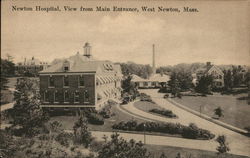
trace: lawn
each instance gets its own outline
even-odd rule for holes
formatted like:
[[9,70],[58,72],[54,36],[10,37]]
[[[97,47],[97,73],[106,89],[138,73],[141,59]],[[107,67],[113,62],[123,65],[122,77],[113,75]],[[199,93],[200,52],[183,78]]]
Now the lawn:
[[[113,124],[118,123],[122,121],[128,121],[132,120],[132,119],[137,121],[138,123],[143,122],[143,120],[135,118],[134,118],[131,116],[120,111],[117,107],[117,105],[113,105],[111,110],[115,115],[110,118],[103,120],[105,121],[104,125],[94,125],[90,124],[88,125],[90,129],[90,130],[103,131],[113,131],[112,126]],[[55,116],[50,118],[50,122],[53,121],[58,121],[62,123],[63,127],[63,128],[68,130],[73,129],[74,123],[75,122],[76,122],[78,118],[77,116],[72,116],[72,115],[70,116]]]
[[[148,112],[152,109],[164,110],[164,111],[168,109],[164,109],[157,105],[157,104],[146,101],[137,101],[139,102],[135,102],[134,105],[136,108],[148,113],[150,113],[154,115],[157,115],[165,118],[166,116],[151,112]],[[167,117],[167,118],[171,118],[169,117]]]
[[[163,152],[167,158],[176,158],[178,152],[179,153],[180,153],[183,158],[218,158],[218,156],[216,152],[208,151],[193,149],[184,148],[178,147],[162,146],[156,145],[145,145],[145,146],[151,154],[152,153],[156,158],[160,157],[160,156]],[[227,154],[226,153],[225,158],[247,158],[246,156],[242,156],[229,154]]]
[[[13,102],[14,98],[13,93],[14,92],[8,89],[5,90],[1,90],[1,105],[6,104],[12,102]],[[7,87],[11,89],[14,89],[16,84],[17,78],[15,77],[11,78],[8,78],[8,80]]]
[[177,98],[173,98],[175,101],[190,108],[199,112],[200,112],[200,108],[202,113],[207,115],[211,117],[215,117],[214,113],[214,109],[218,107],[222,107],[224,116],[219,119],[224,122],[243,129],[248,126],[250,126],[250,105],[247,104],[247,100],[243,100],[237,99],[241,97],[247,96],[246,92],[245,94],[235,95],[236,96],[228,95],[222,95],[218,94],[210,95],[206,97],[183,96],[181,99]]

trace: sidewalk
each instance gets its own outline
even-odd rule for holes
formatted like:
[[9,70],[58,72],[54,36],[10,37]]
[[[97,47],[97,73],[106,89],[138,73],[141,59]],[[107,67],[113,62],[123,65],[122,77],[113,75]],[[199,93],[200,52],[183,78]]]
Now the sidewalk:
[[13,108],[14,104],[14,102],[11,103],[5,104],[4,104],[0,106],[0,110],[1,112],[9,109]]

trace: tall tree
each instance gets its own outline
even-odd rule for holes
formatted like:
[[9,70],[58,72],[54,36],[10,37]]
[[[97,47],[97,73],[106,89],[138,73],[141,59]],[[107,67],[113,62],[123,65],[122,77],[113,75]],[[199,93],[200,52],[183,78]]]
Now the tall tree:
[[1,75],[5,77],[11,77],[15,75],[15,65],[10,59],[10,61],[5,59],[1,59]]
[[83,116],[81,116],[75,123],[73,129],[74,130],[75,142],[78,143],[85,145],[86,149],[88,147],[92,140],[93,139],[87,125],[87,119]]
[[173,72],[170,77],[170,80],[168,82],[169,88],[170,86],[170,90],[172,94],[172,95],[176,96],[180,91],[180,85],[177,77],[177,73],[175,72]]
[[39,133],[40,129],[48,119],[48,117],[43,111],[40,106],[40,97],[38,93],[37,92],[36,87],[38,86],[36,81],[34,80],[29,79],[25,78],[20,78],[22,79],[18,79],[16,87],[16,92],[15,90],[14,97],[15,103],[11,113],[14,122],[14,126],[18,125],[19,126],[23,129],[23,133],[27,136],[34,136]]
[[200,93],[206,94],[210,93],[212,84],[213,82],[213,77],[210,75],[204,75],[206,76],[202,76],[199,80],[197,86],[195,88],[196,91]]
[[227,70],[226,72],[226,70],[222,73],[224,73],[224,82],[225,90],[231,90],[233,87],[233,78],[231,70]]

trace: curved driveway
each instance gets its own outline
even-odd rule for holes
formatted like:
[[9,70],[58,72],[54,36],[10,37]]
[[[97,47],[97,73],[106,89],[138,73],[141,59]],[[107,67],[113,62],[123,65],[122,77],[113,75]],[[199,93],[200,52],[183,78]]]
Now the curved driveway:
[[[180,123],[184,125],[188,125],[190,123],[195,123],[198,127],[209,130],[213,133],[217,135],[226,135],[229,145],[230,149],[231,149],[230,153],[241,155],[250,156],[250,138],[225,128],[221,126],[206,120],[186,111],[174,105],[165,99],[163,98],[163,94],[157,93],[157,89],[151,90],[153,89],[147,89],[143,90],[139,90],[142,92],[147,94],[151,96],[153,101],[155,101],[160,107],[171,110],[180,118],[176,119],[170,119],[163,117],[158,116],[147,113],[134,107],[133,103],[126,105],[122,106],[123,108],[131,114],[135,116],[139,116],[153,120],[161,121],[166,122],[176,122]],[[212,143],[211,145],[210,141],[214,141],[212,140],[208,141],[203,141],[204,143],[198,145],[201,146],[207,146],[208,151],[209,150],[213,150],[211,148],[215,149],[217,144]],[[196,142],[191,142],[195,140],[190,140],[190,143],[198,143]]]

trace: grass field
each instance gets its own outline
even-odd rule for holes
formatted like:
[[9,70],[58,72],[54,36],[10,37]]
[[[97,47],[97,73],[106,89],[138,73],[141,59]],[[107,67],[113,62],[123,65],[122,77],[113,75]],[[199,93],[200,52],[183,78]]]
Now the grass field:
[[[135,107],[145,112],[152,113],[150,114],[157,115],[162,117],[166,117],[166,116],[155,113],[150,112],[148,112],[152,109],[167,110],[165,109],[164,109],[158,106],[157,104],[145,101],[137,101],[139,102],[135,102],[134,105]],[[167,118],[169,118],[168,116]]]
[[200,108],[202,113],[207,115],[211,117],[215,117],[214,113],[214,109],[220,106],[223,110],[224,117],[221,117],[220,120],[224,122],[243,129],[248,126],[250,126],[250,105],[248,105],[246,100],[242,100],[236,99],[243,96],[245,96],[248,94],[243,94],[235,96],[229,95],[225,95],[215,94],[215,95],[204,97],[183,96],[181,99],[177,98],[173,98],[175,101],[190,108],[199,112],[200,112]]
[[[182,158],[219,158],[216,152],[200,150],[184,148],[176,147],[165,146],[153,145],[145,145],[145,146],[148,150],[148,151],[154,155],[154,157],[159,158],[162,153],[164,153],[167,158],[176,158],[178,152],[179,153],[180,153]],[[225,154],[223,158],[248,158],[245,156],[241,156],[229,154]]]
[[[105,121],[104,125],[94,125],[90,124],[88,125],[90,129],[90,130],[105,131],[113,131],[112,129],[112,125],[116,123],[118,123],[122,121],[128,121],[132,120],[132,119],[137,121],[139,123],[144,121],[139,119],[138,119],[131,116],[122,112],[117,109],[116,105],[113,105],[111,110],[115,115],[108,119],[103,120]],[[76,116],[55,116],[50,118],[50,121],[58,121],[62,123],[64,129],[73,129],[74,123],[75,122],[77,121],[78,117]]]

